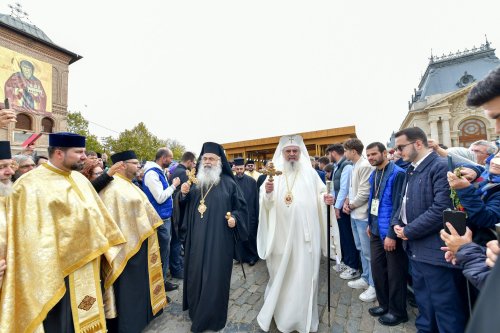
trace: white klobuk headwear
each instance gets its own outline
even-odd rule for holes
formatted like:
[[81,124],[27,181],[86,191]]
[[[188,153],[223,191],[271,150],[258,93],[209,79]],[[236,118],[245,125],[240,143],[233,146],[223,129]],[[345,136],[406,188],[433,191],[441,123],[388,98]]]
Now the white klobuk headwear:
[[277,148],[272,160],[276,169],[282,170],[284,165],[284,159],[283,150],[288,147],[293,146],[299,147],[300,151],[300,157],[298,162],[302,170],[306,167],[311,167],[310,158],[306,147],[303,141],[303,138],[299,135],[286,135],[281,137]]

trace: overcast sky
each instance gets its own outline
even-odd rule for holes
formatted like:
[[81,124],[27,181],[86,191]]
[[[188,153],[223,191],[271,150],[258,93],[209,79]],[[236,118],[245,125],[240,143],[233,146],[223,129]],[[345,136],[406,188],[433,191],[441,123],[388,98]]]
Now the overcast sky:
[[[222,143],[345,126],[355,125],[358,137],[366,143],[377,141],[387,142],[392,131],[398,129],[408,110],[407,103],[426,68],[431,51],[436,55],[478,46],[485,41],[485,33],[494,48],[500,47],[500,32],[499,25],[500,1],[422,1],[238,1],[107,1],[19,0],[32,22],[44,31],[56,44],[85,57],[70,66],[69,85],[69,111],[80,111],[89,120],[107,128],[91,125],[91,132],[100,136],[107,136],[131,128],[141,121],[160,138],[176,139],[197,154],[205,140]],[[1,13],[9,13],[8,2],[2,1]]]

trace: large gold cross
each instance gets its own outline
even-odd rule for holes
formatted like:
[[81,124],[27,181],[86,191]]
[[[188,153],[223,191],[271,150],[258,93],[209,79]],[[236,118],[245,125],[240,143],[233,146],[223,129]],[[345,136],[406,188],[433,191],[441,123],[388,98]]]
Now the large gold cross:
[[196,177],[196,168],[192,167],[191,170],[186,170],[186,174],[188,177],[188,181],[186,182],[190,185],[193,184],[197,184],[198,182],[197,178]]
[[269,176],[269,182],[273,182],[274,181],[273,177],[282,174],[282,171],[276,170],[273,162],[269,162],[266,166],[262,172],[264,174]]

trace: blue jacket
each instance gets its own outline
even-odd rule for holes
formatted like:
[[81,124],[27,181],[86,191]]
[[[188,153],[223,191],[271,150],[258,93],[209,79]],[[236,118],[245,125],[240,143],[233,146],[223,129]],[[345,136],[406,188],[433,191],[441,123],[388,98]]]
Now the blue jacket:
[[456,255],[457,264],[462,265],[463,269],[463,274],[477,289],[481,290],[486,280],[490,273],[490,268],[485,264],[486,258],[486,248],[474,243],[469,243],[460,247],[457,252]]
[[[369,214],[368,219],[369,226],[372,233],[379,236],[383,240],[386,236],[392,239],[397,239],[394,229],[390,227],[392,215],[396,208],[399,202],[398,200],[401,190],[402,184],[404,181],[404,170],[391,161],[390,161],[384,173],[379,190],[379,202],[378,215],[376,216]],[[377,170],[374,170],[370,176],[369,180],[371,189],[370,190],[368,205],[368,212],[371,212],[372,200],[376,194],[375,191],[374,183]]]
[[[391,225],[400,225],[404,227],[404,232],[409,241],[403,241],[403,246],[412,260],[423,262],[430,264],[457,268],[444,260],[444,254],[439,247],[445,246],[439,235],[439,231],[443,228],[443,220],[442,216],[444,210],[452,207],[449,185],[447,179],[447,170],[448,172],[447,160],[438,156],[435,152],[433,152],[423,160],[415,170],[410,166],[407,171],[404,185],[399,198],[400,205],[394,214]],[[400,219],[401,207],[401,203],[405,194],[406,183],[407,187],[406,215],[408,224],[404,225]]]
[[[166,219],[172,216],[173,206],[173,201],[171,196],[164,202],[160,204],[158,203],[147,186],[143,184],[143,190],[147,196],[149,200],[159,215],[162,219]],[[163,187],[164,191],[169,185],[166,179],[165,175],[162,170],[158,169],[157,166],[149,169],[145,172],[144,176],[149,172],[156,172],[159,176],[160,182],[161,180]]]
[[[479,193],[472,184],[466,188],[457,190],[457,193],[461,203],[465,209],[467,216],[467,220],[474,228],[495,228],[495,224],[500,222],[500,186],[498,186],[489,190],[483,195]],[[484,186],[486,182],[477,185]]]

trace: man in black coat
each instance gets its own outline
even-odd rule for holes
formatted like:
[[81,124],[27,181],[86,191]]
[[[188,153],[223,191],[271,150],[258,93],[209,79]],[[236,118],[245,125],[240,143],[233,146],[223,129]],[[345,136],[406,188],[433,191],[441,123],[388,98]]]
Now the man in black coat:
[[256,240],[258,224],[259,206],[259,198],[257,184],[253,178],[245,174],[244,158],[236,158],[234,160],[236,176],[235,177],[236,182],[242,191],[247,204],[248,212],[248,240],[244,242],[238,242],[237,248],[238,254],[235,259],[247,263],[252,266],[258,261],[259,257],[258,257]]
[[[182,251],[182,246],[178,236],[183,217],[178,205],[176,207],[174,201],[174,209],[172,217],[172,235],[170,244],[169,267],[173,278],[183,279],[183,261],[181,253]],[[182,183],[186,182],[188,178],[186,171],[191,169],[195,164],[195,155],[191,152],[185,152],[182,156],[181,161],[170,175],[169,182],[178,177]],[[172,196],[174,199],[180,190],[180,186],[176,188]]]

